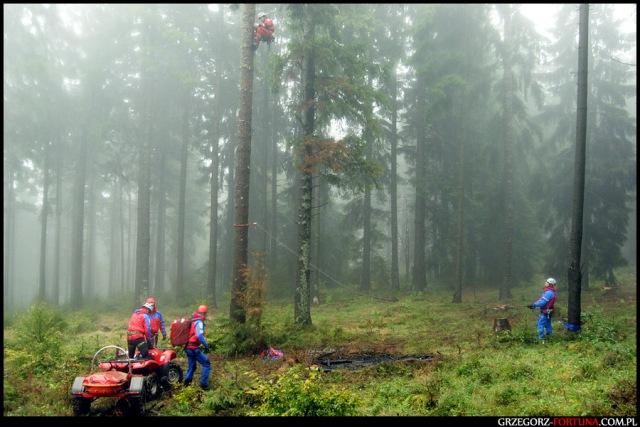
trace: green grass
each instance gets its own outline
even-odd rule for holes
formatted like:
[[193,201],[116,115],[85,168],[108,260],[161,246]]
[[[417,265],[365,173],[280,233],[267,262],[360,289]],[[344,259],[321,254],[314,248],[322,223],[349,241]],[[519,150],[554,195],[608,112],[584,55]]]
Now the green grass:
[[[515,289],[506,312],[495,312],[497,290],[464,293],[462,304],[452,305],[450,291],[398,294],[398,302],[387,302],[373,295],[352,294],[343,288],[327,294],[322,305],[312,308],[313,326],[302,329],[293,325],[292,301],[270,301],[264,308],[261,324],[264,337],[270,344],[285,351],[285,361],[266,362],[255,356],[229,357],[226,305],[215,311],[207,326],[208,339],[218,344],[209,391],[179,387],[155,409],[158,415],[492,415],[543,415],[566,416],[593,415],[636,415],[636,277],[628,274],[622,278],[623,286],[615,295],[605,295],[596,287],[583,294],[583,331],[577,336],[564,331],[559,320],[554,321],[554,336],[544,344],[538,343],[535,330],[537,314],[523,307],[538,297],[540,284]],[[45,307],[11,319],[4,327],[4,415],[72,415],[68,394],[74,376],[87,373],[92,353],[106,344],[124,345],[129,310],[96,313],[82,312],[71,315]],[[358,371],[333,371],[325,374],[309,365],[309,350],[331,349],[343,351],[375,351],[399,354],[431,353],[437,356],[432,362],[399,362],[374,365]],[[491,330],[493,317],[508,317],[513,331],[495,336]],[[35,343],[21,339],[37,319],[46,324]],[[166,321],[190,313],[185,307],[162,307]],[[560,290],[558,300],[561,315],[566,312],[566,291]],[[186,362],[182,354],[178,360],[186,369]]]

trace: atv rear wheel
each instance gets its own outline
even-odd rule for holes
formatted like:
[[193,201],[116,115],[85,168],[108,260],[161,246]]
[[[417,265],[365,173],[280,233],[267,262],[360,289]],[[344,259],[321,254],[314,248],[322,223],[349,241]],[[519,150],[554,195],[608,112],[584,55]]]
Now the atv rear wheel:
[[158,376],[155,372],[145,377],[144,384],[146,396],[146,399],[149,400],[155,399],[159,397],[162,391],[159,380]]
[[91,400],[86,398],[78,397],[72,397],[72,403],[73,411],[74,415],[79,416],[88,414],[90,410]]
[[183,377],[183,371],[181,367],[175,363],[171,362],[168,364],[167,379],[166,384],[167,388],[171,388],[178,384],[182,383]]

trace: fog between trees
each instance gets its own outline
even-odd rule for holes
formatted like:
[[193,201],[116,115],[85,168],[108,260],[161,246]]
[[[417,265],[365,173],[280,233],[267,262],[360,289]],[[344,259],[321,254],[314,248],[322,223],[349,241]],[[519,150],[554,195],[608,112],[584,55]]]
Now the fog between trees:
[[[340,286],[362,292],[445,289],[457,294],[475,287],[494,287],[506,299],[510,287],[551,275],[566,284],[576,125],[577,5],[563,5],[552,28],[553,39],[544,38],[516,5],[359,4],[259,5],[276,23],[276,43],[259,45],[254,58],[249,215],[249,266],[265,265],[268,296],[293,299],[296,280],[301,173],[310,172],[312,199],[309,247],[313,296]],[[154,294],[169,302],[204,300],[226,307],[232,280],[235,187],[240,99],[242,9],[228,5],[4,5],[4,312],[22,309],[40,295],[55,304],[79,308],[110,298],[134,306],[134,291]],[[624,58],[635,57],[636,35],[621,31],[611,5],[590,5],[583,283],[616,283],[614,269],[636,259],[636,65]],[[311,125],[302,101],[311,78],[315,94],[314,117]],[[305,135],[309,141],[306,171],[299,154]],[[311,54],[315,75],[304,70]]]

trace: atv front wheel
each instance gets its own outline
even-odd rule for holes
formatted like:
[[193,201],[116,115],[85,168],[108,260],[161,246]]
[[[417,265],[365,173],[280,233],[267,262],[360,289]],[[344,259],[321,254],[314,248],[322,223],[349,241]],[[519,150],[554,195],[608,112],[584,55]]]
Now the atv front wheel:
[[90,410],[91,400],[86,398],[78,397],[72,397],[72,403],[73,411],[74,415],[79,416],[88,414]]
[[178,384],[182,383],[183,379],[183,371],[181,367],[175,363],[171,362],[168,365],[167,379],[166,383],[167,383],[168,388],[171,388]]

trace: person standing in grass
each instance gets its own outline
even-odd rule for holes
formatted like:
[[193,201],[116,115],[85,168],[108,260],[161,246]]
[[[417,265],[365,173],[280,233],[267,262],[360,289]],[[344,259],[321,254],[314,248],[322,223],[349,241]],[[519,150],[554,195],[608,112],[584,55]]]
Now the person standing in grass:
[[[185,352],[188,359],[188,368],[184,380],[185,387],[190,384],[194,375],[197,363],[202,364],[202,370],[199,385],[204,390],[208,390],[208,380],[211,364],[206,354],[210,351],[210,347],[204,335],[204,323],[208,310],[207,305],[200,305],[197,310],[193,315],[192,321],[189,334],[188,342],[185,348]],[[204,350],[199,349],[202,344]]]
[[548,278],[545,283],[542,295],[537,301],[532,304],[528,305],[528,308],[533,309],[538,308],[540,309],[540,313],[537,324],[538,336],[541,341],[552,334],[552,326],[551,319],[556,298],[556,280],[553,278]]
[[151,296],[146,300],[146,304],[147,303],[153,304],[154,308],[150,316],[152,334],[153,338],[152,346],[157,346],[158,338],[158,332],[162,333],[163,340],[166,340],[167,337],[164,318],[161,313],[158,309],[156,299]]

